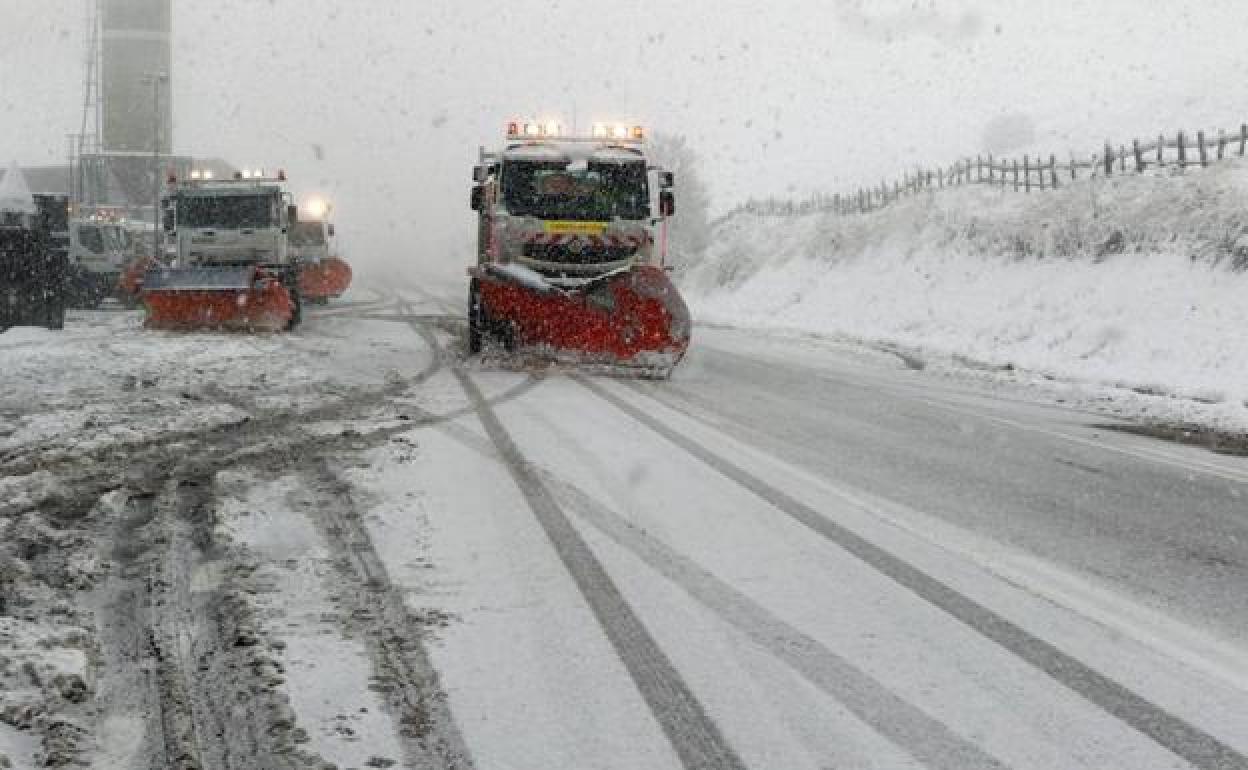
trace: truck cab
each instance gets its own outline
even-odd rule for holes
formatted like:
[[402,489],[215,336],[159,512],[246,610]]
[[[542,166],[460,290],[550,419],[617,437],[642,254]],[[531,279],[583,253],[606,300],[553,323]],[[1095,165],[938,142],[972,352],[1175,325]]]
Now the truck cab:
[[290,251],[300,262],[314,264],[325,261],[331,254],[331,241],[334,229],[332,225],[323,220],[301,219],[290,228],[288,240]]
[[644,131],[641,127],[596,126],[591,137],[564,137],[556,125],[512,123],[508,130],[508,140],[501,151],[481,154],[472,203],[480,217],[478,263],[515,264],[535,271],[554,284],[577,285],[609,273],[641,265],[661,265],[664,259],[662,233],[667,217],[674,213],[670,175],[652,164],[644,143]]
[[175,246],[177,267],[201,267],[257,265],[286,267],[293,264],[288,238],[291,228],[298,220],[292,197],[284,188],[285,177],[267,178],[260,172],[241,172],[232,179],[218,181],[197,171],[186,181],[175,181],[164,203],[166,231]]
[[131,246],[130,235],[123,225],[100,220],[75,220],[70,223],[70,252],[71,262],[92,274],[102,281],[115,280],[128,262]]

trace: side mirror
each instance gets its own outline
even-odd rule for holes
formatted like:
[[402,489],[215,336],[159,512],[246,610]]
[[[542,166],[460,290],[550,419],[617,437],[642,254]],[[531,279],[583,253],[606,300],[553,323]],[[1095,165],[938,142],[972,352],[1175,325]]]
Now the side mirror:
[[298,210],[298,205],[289,205],[287,208],[287,215],[288,223],[293,225],[299,221]]
[[473,211],[481,211],[484,207],[484,202],[485,198],[484,193],[484,186],[478,185],[472,188],[470,205]]
[[675,186],[674,173],[669,171],[659,172],[659,183],[661,188],[667,190],[671,189]]
[[482,183],[486,180],[487,174],[487,169],[483,166],[476,166],[473,170],[473,181],[478,184]]
[[663,217],[672,217],[675,213],[675,197],[673,193],[665,190],[660,195],[660,212]]
[[335,225],[331,223],[327,227],[327,233],[330,238],[335,237],[336,233]]

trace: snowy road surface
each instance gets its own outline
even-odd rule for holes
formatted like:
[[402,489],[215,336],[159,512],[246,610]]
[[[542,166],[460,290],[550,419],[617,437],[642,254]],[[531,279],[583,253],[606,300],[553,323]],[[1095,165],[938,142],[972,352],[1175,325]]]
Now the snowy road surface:
[[367,293],[314,313],[298,335],[258,337],[148,334],[129,313],[79,315],[64,336],[16,329],[0,339],[0,766],[32,767],[76,761],[97,768],[777,768],[1247,768],[1248,746],[1248,461],[1127,433],[1116,419],[1048,404],[1044,393],[931,371],[888,354],[824,341],[705,328],[671,382],[627,381],[556,371],[521,371],[463,358],[458,296],[410,290]]

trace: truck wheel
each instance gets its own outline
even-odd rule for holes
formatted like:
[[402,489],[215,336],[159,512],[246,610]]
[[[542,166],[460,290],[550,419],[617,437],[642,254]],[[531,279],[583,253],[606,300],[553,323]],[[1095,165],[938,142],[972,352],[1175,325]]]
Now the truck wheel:
[[507,322],[500,326],[498,330],[498,334],[500,338],[505,352],[511,354],[517,351],[518,345],[516,328],[513,323]]
[[292,315],[290,320],[287,325],[286,330],[291,331],[297,328],[302,322],[302,299],[300,293],[296,290],[290,292],[292,304]]
[[469,352],[474,355],[481,353],[486,326],[486,321],[478,285],[475,281],[471,284],[470,291],[468,319],[469,323]]

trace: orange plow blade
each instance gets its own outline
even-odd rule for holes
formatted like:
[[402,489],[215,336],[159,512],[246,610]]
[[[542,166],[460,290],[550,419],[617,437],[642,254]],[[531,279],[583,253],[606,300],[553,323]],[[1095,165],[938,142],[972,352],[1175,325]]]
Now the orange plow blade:
[[265,332],[280,331],[289,328],[295,316],[295,303],[286,287],[271,273],[257,267],[230,267],[226,268],[199,268],[150,271],[143,280],[142,300],[147,312],[145,328],[176,331],[223,330]]
[[350,287],[353,273],[350,264],[337,257],[330,257],[320,261],[301,265],[299,272],[300,291],[303,296],[313,300],[326,300],[340,296]]

